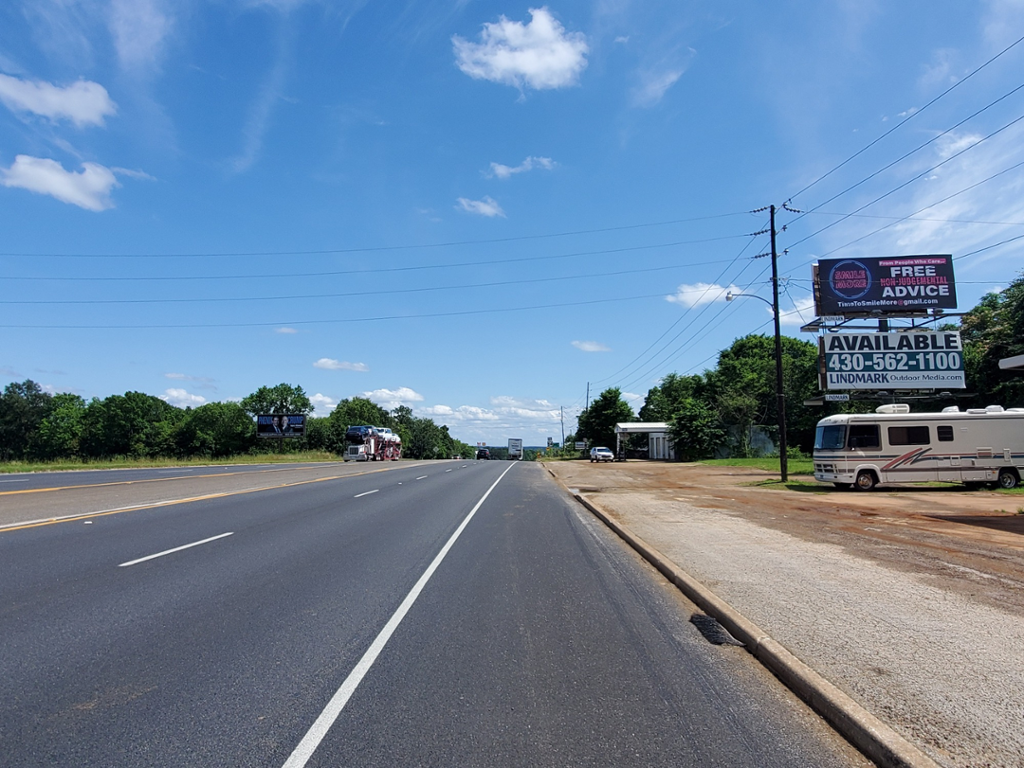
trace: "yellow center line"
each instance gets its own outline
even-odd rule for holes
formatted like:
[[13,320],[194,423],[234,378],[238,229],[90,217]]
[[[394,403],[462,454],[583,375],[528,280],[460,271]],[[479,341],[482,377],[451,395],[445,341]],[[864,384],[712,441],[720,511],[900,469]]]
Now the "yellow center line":
[[237,475],[255,475],[274,472],[322,469],[322,466],[314,466],[310,467],[283,467],[263,470],[222,472],[210,474],[173,476],[135,480],[115,481],[87,484],[7,491],[0,491],[0,496],[7,496],[103,487],[160,482],[172,480],[213,478]]
[[387,467],[350,474],[332,476],[291,482],[259,488],[214,493],[193,497],[155,502],[117,509],[88,513],[55,519],[35,521],[21,525],[0,528],[0,534],[16,531],[84,520],[128,512],[145,510],[212,499],[222,498],[321,482],[338,479],[344,479],[394,470],[401,467]]

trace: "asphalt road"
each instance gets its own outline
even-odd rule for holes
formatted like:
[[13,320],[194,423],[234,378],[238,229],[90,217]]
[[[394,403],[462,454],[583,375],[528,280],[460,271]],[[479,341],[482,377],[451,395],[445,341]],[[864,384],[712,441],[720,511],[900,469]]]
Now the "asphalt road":
[[[562,493],[539,465],[502,462],[436,462],[290,483],[190,501],[0,530],[0,761],[6,766],[719,766],[863,765],[865,761],[716,629],[634,555]],[[74,492],[2,497],[9,508],[30,497],[74,507]]]

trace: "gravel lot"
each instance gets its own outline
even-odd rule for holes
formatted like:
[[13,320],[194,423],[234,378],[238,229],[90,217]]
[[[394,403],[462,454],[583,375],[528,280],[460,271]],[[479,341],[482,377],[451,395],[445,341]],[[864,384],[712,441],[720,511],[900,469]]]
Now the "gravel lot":
[[1024,766],[1024,515],[1015,514],[1024,496],[933,487],[882,488],[869,494],[836,491],[829,486],[758,486],[771,475],[755,470],[689,464],[554,462],[547,465],[567,487],[578,489],[761,627],[802,660],[945,766]]

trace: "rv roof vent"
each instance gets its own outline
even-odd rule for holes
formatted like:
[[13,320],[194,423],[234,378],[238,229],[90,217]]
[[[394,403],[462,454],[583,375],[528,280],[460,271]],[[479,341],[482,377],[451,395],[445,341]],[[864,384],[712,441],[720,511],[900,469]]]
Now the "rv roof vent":
[[1003,407],[998,405],[990,405],[985,408],[985,412],[992,413],[1000,413],[1004,411]]
[[881,414],[904,414],[910,412],[910,405],[903,403],[896,404],[887,404],[879,406],[875,409],[875,412]]
[[955,406],[948,406],[943,408],[941,412],[944,413],[959,413],[959,407],[954,405]]
[[968,414],[985,414],[987,410],[980,408],[970,408],[966,410]]

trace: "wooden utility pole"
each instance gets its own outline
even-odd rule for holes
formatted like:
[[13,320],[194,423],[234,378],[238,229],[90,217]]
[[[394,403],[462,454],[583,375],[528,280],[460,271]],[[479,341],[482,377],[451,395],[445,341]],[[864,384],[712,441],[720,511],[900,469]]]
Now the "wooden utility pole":
[[775,345],[776,379],[777,408],[779,437],[780,469],[782,483],[788,481],[788,464],[783,365],[780,325],[779,292],[779,283],[777,263],[776,232],[775,222],[776,206],[770,205],[770,214],[771,262],[772,268],[773,302]]

